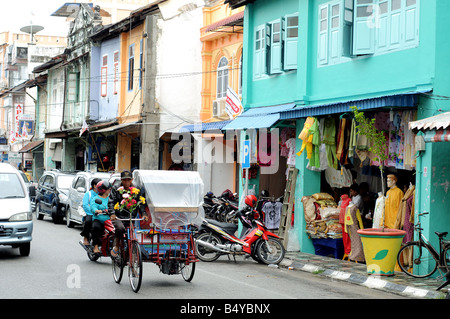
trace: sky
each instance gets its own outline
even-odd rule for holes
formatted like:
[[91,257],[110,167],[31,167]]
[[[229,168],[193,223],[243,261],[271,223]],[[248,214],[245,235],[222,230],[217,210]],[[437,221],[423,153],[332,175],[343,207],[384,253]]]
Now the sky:
[[40,31],[37,35],[44,35],[67,36],[68,27],[68,23],[64,17],[52,17],[51,14],[61,7],[65,2],[72,2],[69,0],[0,0],[0,32],[10,31],[17,32],[19,31],[21,27],[30,25],[30,24],[43,26],[44,30]]

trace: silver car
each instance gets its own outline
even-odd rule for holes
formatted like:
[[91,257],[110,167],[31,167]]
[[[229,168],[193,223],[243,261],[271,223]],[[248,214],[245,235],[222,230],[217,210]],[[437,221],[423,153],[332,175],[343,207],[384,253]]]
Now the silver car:
[[2,208],[0,211],[0,245],[7,245],[15,248],[19,248],[20,255],[24,256],[28,256],[30,252],[30,246],[32,239],[33,226],[30,199],[26,186],[18,170],[9,164],[5,163],[0,163],[0,207]]
[[78,172],[75,177],[69,189],[68,198],[68,203],[66,211],[66,223],[67,227],[71,228],[76,224],[83,224],[83,218],[78,212],[78,208],[82,203],[83,198],[86,192],[90,190],[91,185],[91,181],[95,178],[99,178],[105,181],[108,181],[111,175],[110,173],[92,172]]

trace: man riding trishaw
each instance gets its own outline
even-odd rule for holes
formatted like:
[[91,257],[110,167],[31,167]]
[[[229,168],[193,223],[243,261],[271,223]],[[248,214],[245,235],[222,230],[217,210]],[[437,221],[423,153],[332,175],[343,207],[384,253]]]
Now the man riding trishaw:
[[[123,194],[129,192],[139,192],[140,198],[145,198],[143,189],[142,191],[134,187],[132,173],[126,170],[121,173],[121,185],[113,186],[110,195],[108,205],[108,210],[111,217],[111,220],[115,228],[115,235],[114,246],[111,252],[111,257],[117,257],[119,252],[118,246],[119,244],[119,240],[123,238],[124,234],[129,223],[128,221],[118,219],[129,219],[130,215],[129,211],[122,207],[122,205],[124,198]],[[133,211],[132,218],[136,218],[137,212],[145,222],[148,221],[148,216],[146,212],[146,205],[140,204],[137,209]]]

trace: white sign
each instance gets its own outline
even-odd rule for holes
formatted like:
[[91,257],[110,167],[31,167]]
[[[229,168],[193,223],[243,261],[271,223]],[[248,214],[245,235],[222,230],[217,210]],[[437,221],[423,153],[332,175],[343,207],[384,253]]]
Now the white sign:
[[243,109],[239,96],[236,93],[232,88],[228,87],[227,91],[226,102],[226,107],[225,109],[228,115],[232,118],[234,118],[238,116],[242,113]]

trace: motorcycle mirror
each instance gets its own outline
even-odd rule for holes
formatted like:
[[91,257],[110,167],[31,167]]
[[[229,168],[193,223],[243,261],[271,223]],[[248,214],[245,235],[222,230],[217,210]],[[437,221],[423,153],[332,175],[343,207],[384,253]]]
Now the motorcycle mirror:
[[102,205],[102,201],[98,198],[96,200],[95,198],[95,203],[100,205],[101,203]]

